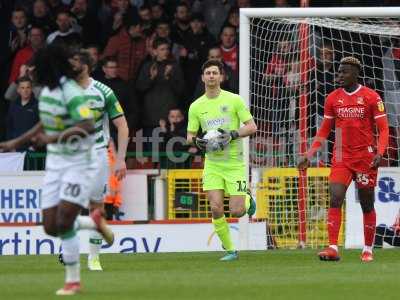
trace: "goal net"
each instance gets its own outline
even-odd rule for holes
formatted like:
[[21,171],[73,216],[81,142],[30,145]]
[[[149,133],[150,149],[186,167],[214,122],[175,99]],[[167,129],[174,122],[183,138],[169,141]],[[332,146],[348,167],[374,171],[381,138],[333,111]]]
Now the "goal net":
[[[268,243],[278,247],[295,247],[299,245],[318,247],[326,245],[327,239],[325,220],[327,208],[329,204],[328,179],[334,136],[334,131],[310,164],[316,168],[300,173],[295,169],[298,157],[306,152],[322,121],[325,98],[330,92],[339,87],[335,78],[340,59],[346,56],[354,56],[360,60],[363,68],[360,77],[360,83],[372,88],[378,92],[384,101],[389,121],[390,131],[390,143],[381,166],[398,166],[400,140],[399,136],[400,115],[400,20],[389,10],[386,17],[380,8],[372,9],[352,8],[336,9],[336,16],[327,16],[328,9],[303,9],[253,9],[241,10],[241,58],[241,93],[244,98],[248,98],[250,107],[259,129],[255,137],[250,141],[249,152],[249,164],[252,170],[252,181],[256,191],[258,205],[257,217],[267,220]],[[379,12],[380,18],[375,16],[371,12]],[[248,74],[249,82],[244,80]],[[318,17],[319,13],[326,17]]]

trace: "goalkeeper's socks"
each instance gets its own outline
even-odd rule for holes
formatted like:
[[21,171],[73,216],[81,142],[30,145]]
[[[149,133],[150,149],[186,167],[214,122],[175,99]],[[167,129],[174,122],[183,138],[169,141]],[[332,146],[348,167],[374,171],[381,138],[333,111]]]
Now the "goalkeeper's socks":
[[372,211],[363,214],[364,232],[364,245],[367,246],[372,246],[374,241],[376,224],[376,213],[374,208]]
[[80,252],[79,247],[79,238],[74,229],[73,229],[61,235],[60,235],[62,242],[63,255],[63,259],[65,266],[65,283],[73,283],[80,282],[80,265],[79,256]]
[[228,251],[235,251],[235,248],[232,241],[230,233],[229,225],[226,220],[224,215],[223,217],[222,217],[218,219],[212,219],[212,223],[214,224],[215,231],[220,239],[225,250]]
[[92,230],[89,234],[89,259],[91,258],[98,257],[101,248],[102,242],[103,240],[101,235],[98,231]]
[[328,217],[327,224],[328,230],[329,244],[332,245],[337,245],[339,232],[340,230],[342,213],[340,208],[329,208],[328,211]]
[[249,210],[250,206],[250,202],[251,200],[249,195],[247,194],[246,193],[245,200],[245,211],[247,212]]

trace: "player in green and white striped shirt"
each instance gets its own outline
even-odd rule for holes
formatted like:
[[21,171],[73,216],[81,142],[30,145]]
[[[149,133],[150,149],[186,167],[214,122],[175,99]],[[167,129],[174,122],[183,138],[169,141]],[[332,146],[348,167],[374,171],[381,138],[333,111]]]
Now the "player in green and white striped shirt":
[[[88,105],[93,113],[95,122],[95,147],[99,163],[100,161],[99,171],[97,175],[97,187],[95,187],[91,196],[90,209],[103,208],[103,200],[108,180],[109,169],[107,150],[110,138],[109,120],[116,126],[118,133],[118,148],[115,171],[118,178],[121,179],[126,175],[126,168],[125,159],[129,133],[127,122],[120,104],[111,88],[100,82],[93,79],[89,76],[93,64],[87,51],[81,50],[73,56],[73,61],[74,69],[78,74],[76,78],[78,83],[83,89],[85,98]],[[99,254],[102,242],[101,235],[96,231],[91,231],[89,242],[90,243],[88,261],[88,269],[98,271],[102,270],[99,258]]]
[[0,150],[16,149],[19,145],[31,141],[39,145],[47,145],[46,170],[42,192],[42,207],[44,229],[47,234],[61,238],[65,268],[65,286],[56,292],[57,295],[74,295],[81,290],[80,282],[79,239],[76,230],[83,229],[99,230],[108,243],[112,243],[114,238],[112,231],[108,228],[105,220],[98,209],[92,213],[91,217],[79,216],[81,209],[87,207],[93,186],[94,179],[98,169],[98,164],[94,149],[94,134],[95,130],[92,112],[88,106],[82,90],[73,79],[69,79],[74,75],[69,59],[70,57],[64,48],[57,46],[49,46],[38,51],[35,55],[34,63],[37,83],[44,87],[39,98],[39,104],[40,122],[22,136],[8,142],[0,143]]

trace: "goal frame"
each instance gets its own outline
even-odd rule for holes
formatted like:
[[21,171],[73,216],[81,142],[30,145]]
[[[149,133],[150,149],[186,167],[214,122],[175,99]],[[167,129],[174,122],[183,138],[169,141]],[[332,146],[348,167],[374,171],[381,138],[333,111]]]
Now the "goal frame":
[[[240,8],[239,44],[239,68],[240,72],[239,85],[239,93],[249,107],[251,98],[250,83],[250,63],[251,45],[250,18],[263,17],[284,17],[288,18],[327,17],[400,17],[400,7],[335,7],[329,8],[311,7],[300,7],[296,8]],[[299,188],[299,208],[306,209],[305,204],[305,200],[307,196],[306,191],[307,184],[306,179],[306,173],[300,173]],[[244,249],[248,249],[249,241],[249,235],[248,226],[244,226],[240,230],[240,248]],[[305,216],[300,216],[299,227],[299,246],[303,246],[306,240],[305,223]],[[245,139],[244,151],[248,175],[250,170],[249,158],[250,150],[249,139]],[[306,143],[307,137],[305,132],[301,135],[300,154],[306,153]],[[301,55],[300,60],[300,68],[305,67],[308,59],[307,55]],[[307,101],[304,96],[300,96],[300,101]],[[306,47],[309,45],[303,45],[300,47]],[[308,30],[304,28],[299,30]],[[299,34],[305,34],[303,31]]]

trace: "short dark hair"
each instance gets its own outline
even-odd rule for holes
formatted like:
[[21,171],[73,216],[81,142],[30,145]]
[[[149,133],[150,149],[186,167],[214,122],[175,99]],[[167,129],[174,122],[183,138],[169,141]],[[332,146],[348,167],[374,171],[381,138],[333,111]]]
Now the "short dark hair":
[[16,81],[17,86],[18,85],[23,82],[30,82],[32,86],[32,81],[30,77],[26,76],[21,76],[23,77],[19,77]]
[[166,44],[170,45],[170,41],[167,39],[160,37],[156,38],[153,42],[153,49],[157,49],[160,45]]
[[87,65],[89,70],[89,74],[93,69],[94,65],[94,62],[90,55],[88,51],[84,49],[80,49],[74,53],[74,57],[75,55],[79,56],[79,58],[82,64]]
[[110,62],[116,62],[114,63],[118,64],[118,61],[116,57],[114,56],[108,56],[104,58],[102,62],[103,66]]
[[223,63],[218,60],[207,60],[202,66],[201,71],[202,69],[202,74],[204,74],[205,69],[210,68],[208,67],[214,66],[218,67],[219,70],[221,74],[224,72],[224,67]]

